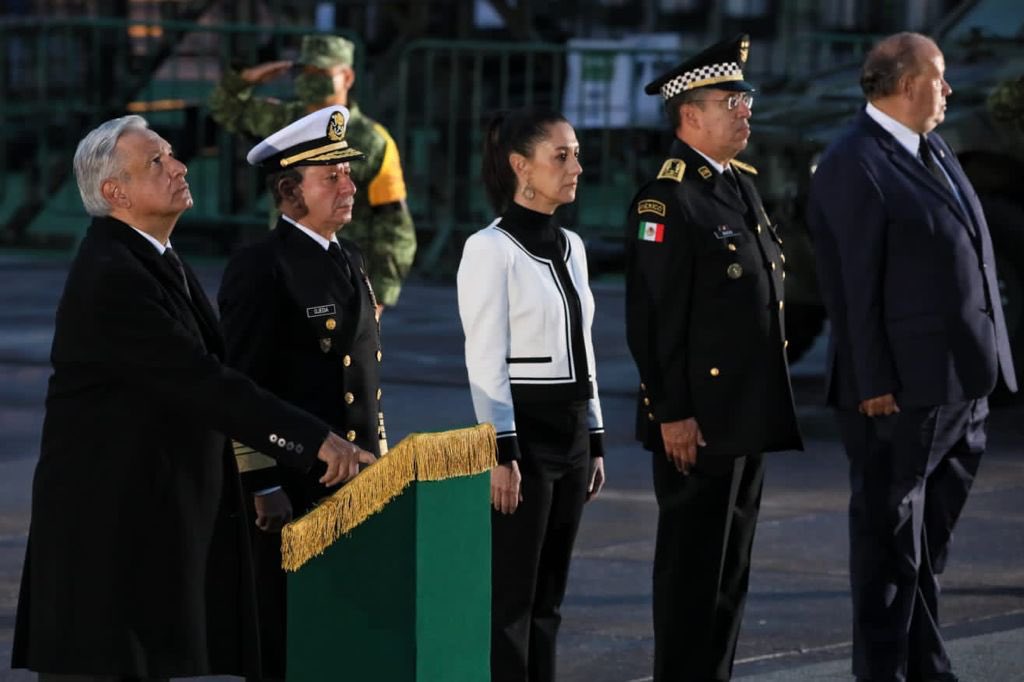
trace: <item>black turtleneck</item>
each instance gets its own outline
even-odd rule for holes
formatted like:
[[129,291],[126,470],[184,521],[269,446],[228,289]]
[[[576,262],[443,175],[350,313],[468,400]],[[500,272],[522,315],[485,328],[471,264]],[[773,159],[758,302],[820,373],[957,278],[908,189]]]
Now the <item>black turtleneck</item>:
[[[551,409],[551,402],[565,403],[571,410],[585,407],[585,402],[593,397],[593,385],[590,380],[583,332],[582,309],[579,296],[568,270],[567,261],[569,256],[567,238],[558,225],[554,216],[531,210],[513,202],[502,216],[499,227],[509,233],[532,255],[550,261],[561,288],[565,293],[572,346],[572,358],[576,379],[566,392],[552,390],[552,386],[544,387],[545,400],[516,401],[516,409],[534,411],[529,405],[536,403],[548,403],[540,409]],[[603,442],[597,433],[591,440],[591,456],[603,456]]]

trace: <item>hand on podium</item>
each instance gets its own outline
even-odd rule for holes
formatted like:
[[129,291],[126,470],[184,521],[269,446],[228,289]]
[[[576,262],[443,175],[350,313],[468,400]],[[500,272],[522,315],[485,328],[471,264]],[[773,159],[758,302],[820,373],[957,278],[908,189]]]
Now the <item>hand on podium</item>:
[[318,481],[326,486],[333,486],[355,477],[359,472],[359,464],[371,464],[376,461],[376,457],[371,453],[360,448],[354,444],[343,439],[334,432],[330,432],[324,441],[317,455],[319,459],[327,464],[327,471]]

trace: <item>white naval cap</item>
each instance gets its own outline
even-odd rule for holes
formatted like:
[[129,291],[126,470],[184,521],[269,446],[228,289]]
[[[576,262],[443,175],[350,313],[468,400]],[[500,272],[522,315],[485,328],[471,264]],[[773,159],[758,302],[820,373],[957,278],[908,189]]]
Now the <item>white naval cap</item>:
[[248,164],[262,166],[270,170],[280,170],[292,167],[314,165],[329,165],[364,158],[364,153],[349,146],[345,136],[350,112],[344,106],[330,106],[307,115],[272,134],[252,148],[247,155]]

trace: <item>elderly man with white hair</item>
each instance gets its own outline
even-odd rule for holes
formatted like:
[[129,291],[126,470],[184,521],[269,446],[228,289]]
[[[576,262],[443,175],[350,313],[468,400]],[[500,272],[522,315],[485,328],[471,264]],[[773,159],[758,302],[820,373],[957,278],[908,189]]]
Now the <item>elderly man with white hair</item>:
[[259,674],[258,640],[245,516],[230,438],[260,449],[286,466],[308,471],[321,459],[327,466],[321,480],[329,486],[350,478],[374,456],[335,434],[325,422],[282,401],[220,363],[225,351],[216,318],[198,280],[171,248],[170,237],[180,216],[193,205],[184,164],[140,116],[128,116],[103,123],[80,141],[73,164],[83,202],[93,220],[72,264],[57,313],[41,452],[34,479],[31,524],[18,609],[12,665],[39,671],[41,681],[153,680],[212,674]]

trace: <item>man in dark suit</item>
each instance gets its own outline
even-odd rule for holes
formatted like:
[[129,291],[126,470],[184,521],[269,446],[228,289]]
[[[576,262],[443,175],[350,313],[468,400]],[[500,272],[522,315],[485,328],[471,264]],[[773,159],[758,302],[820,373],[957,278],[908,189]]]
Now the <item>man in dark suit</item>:
[[82,140],[75,155],[75,171],[83,201],[93,221],[72,264],[57,313],[41,453],[34,480],[31,524],[19,602],[12,665],[41,671],[40,680],[148,680],[197,675],[259,673],[251,565],[237,471],[226,434],[271,452],[282,465],[307,471],[322,459],[324,484],[335,484],[357,474],[359,462],[373,462],[373,455],[332,433],[326,421],[288,405],[219,362],[225,351],[214,314],[198,280],[171,249],[169,238],[180,215],[192,205],[185,167],[141,116],[129,116],[105,122]]
[[[319,109],[271,135],[251,150],[247,160],[268,170],[268,186],[281,214],[276,229],[255,244],[234,254],[227,267],[218,296],[229,364],[253,378],[259,385],[311,412],[361,448],[378,455],[386,451],[378,374],[381,357],[375,298],[356,245],[335,235],[351,220],[356,190],[348,164],[362,160],[364,154],[348,145],[346,134],[349,112],[342,106]],[[286,580],[281,567],[280,528],[294,514],[302,515],[335,489],[323,486],[318,471],[292,471],[254,450],[239,445],[235,447],[244,488],[253,505],[256,523],[251,527],[256,567],[264,676],[284,679],[285,671]]]
[[846,132],[827,149],[813,177],[808,218],[816,244],[818,273],[832,328],[828,354],[827,399],[836,409],[850,465],[850,565],[853,601],[853,673],[871,682],[955,680],[939,631],[937,575],[943,570],[952,531],[963,507],[985,446],[987,399],[1000,376],[1013,391],[1016,384],[999,295],[991,240],[979,200],[953,153],[933,130],[943,119],[950,86],[944,79],[944,57],[932,40],[919,34],[903,33],[884,39],[868,54],[860,81],[868,103]]
[[653,590],[655,645],[654,679],[659,682],[730,680],[749,577],[750,556],[763,482],[762,452],[801,448],[785,354],[782,243],[767,216],[751,177],[757,171],[733,158],[748,145],[753,88],[742,79],[749,43],[746,35],[714,45],[646,86],[647,94],[661,93],[677,138],[656,179],[643,187],[633,201],[627,220],[627,340],[640,374],[637,437],[653,454],[653,476],[659,511]]

